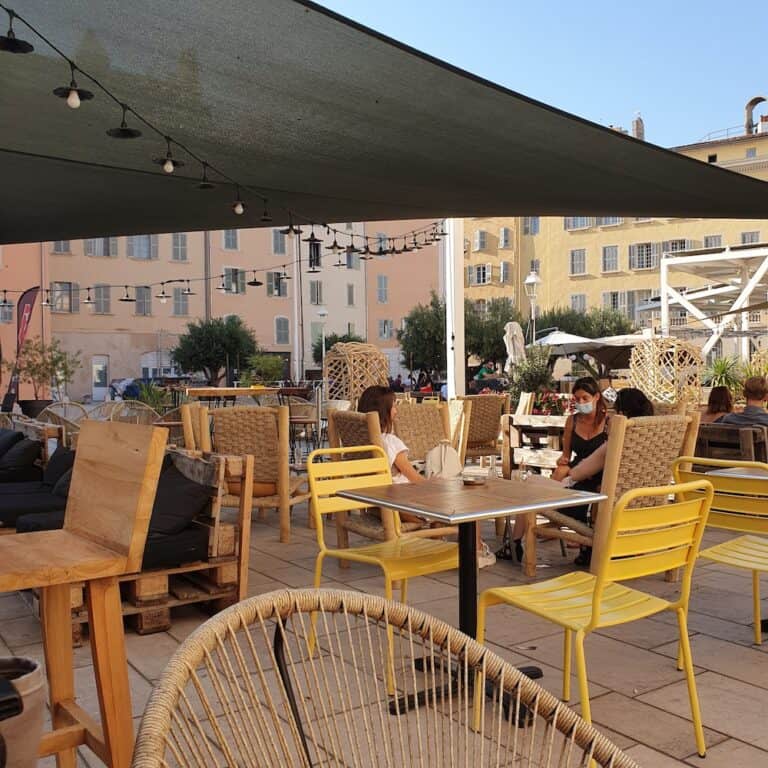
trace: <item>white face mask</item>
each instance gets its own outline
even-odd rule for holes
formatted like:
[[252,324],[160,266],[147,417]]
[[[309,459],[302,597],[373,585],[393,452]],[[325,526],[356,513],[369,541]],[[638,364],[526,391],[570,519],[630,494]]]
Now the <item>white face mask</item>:
[[574,407],[577,412],[582,414],[587,415],[592,413],[594,409],[594,402],[587,402],[585,403],[576,403]]

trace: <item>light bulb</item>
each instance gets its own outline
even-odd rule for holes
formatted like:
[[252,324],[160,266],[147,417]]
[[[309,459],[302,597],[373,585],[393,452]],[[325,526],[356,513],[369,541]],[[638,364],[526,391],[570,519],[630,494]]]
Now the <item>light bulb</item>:
[[175,166],[173,161],[169,156],[162,165],[163,169],[166,173],[170,174],[174,172]]
[[162,295],[162,294],[158,296],[158,297],[160,304],[166,304],[168,300],[168,295]]
[[238,200],[233,206],[233,210],[236,215],[242,215],[245,209],[242,201]]
[[67,105],[71,108],[75,109],[79,108],[81,104],[81,100],[76,87],[71,87],[66,100]]

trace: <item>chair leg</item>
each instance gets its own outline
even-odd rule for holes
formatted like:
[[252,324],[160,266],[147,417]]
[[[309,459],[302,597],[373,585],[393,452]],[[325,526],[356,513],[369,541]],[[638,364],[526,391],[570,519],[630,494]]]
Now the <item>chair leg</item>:
[[[336,526],[337,548],[342,549],[349,549],[349,532],[345,525],[348,516],[348,512],[344,511],[334,513],[334,518]],[[350,566],[350,560],[339,559],[339,567],[342,569],[348,569]]]
[[688,634],[686,614],[684,608],[679,608],[677,612],[680,637],[680,644],[688,687],[689,697],[697,747],[697,751],[700,757],[705,757],[706,747],[693,667],[692,656]]
[[591,724],[591,710],[589,696],[588,682],[584,649],[584,642],[585,636],[582,630],[578,630],[575,635],[575,652],[578,682],[579,682],[580,698],[582,710],[582,717],[587,723]]
[[566,628],[564,632],[563,663],[563,687],[562,700],[567,703],[570,699],[570,686],[571,668],[572,646],[572,630]]
[[495,527],[495,534],[497,538],[501,538],[503,536],[504,532],[506,517],[499,517],[494,519]]
[[400,602],[406,605],[407,601],[407,587],[408,583],[407,579],[402,579],[400,582]]
[[[316,639],[317,612],[312,612],[310,618],[310,630],[307,642],[308,646],[308,651],[310,658],[313,656]],[[322,570],[325,554],[321,551],[317,556],[315,565],[314,576],[314,588],[319,589],[322,579]]]
[[[75,701],[71,624],[71,605],[70,600],[71,586],[67,584],[45,587],[41,592],[41,611],[42,617],[44,650],[48,682],[52,723],[54,729],[71,724],[70,718],[62,715],[60,704],[67,701]],[[57,768],[76,768],[76,752],[75,747],[56,753]]]
[[291,533],[290,504],[287,498],[280,500],[280,504],[278,508],[279,515],[280,537],[280,543],[290,543]]
[[106,752],[109,758],[107,762],[111,768],[130,768],[133,748],[133,728],[130,692],[119,584],[116,577],[91,581],[86,584],[91,638],[91,646]]
[[[395,696],[394,637],[394,633],[391,625],[387,622],[387,652],[386,683],[388,695]],[[391,601],[393,598],[393,586],[392,581],[386,570],[384,574],[385,586],[385,599]]]
[[760,589],[759,577],[760,575],[759,571],[753,570],[752,574],[753,590],[753,603],[754,625],[754,631],[755,643],[759,645],[762,643],[761,618]]
[[531,578],[536,577],[536,513],[527,513],[527,523],[524,536],[523,572],[526,577]]

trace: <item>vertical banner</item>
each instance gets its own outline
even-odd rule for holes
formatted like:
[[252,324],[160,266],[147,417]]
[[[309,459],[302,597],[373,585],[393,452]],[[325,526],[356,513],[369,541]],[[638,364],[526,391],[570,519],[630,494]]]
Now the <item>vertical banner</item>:
[[[21,295],[17,304],[17,347],[16,352],[17,356],[27,336],[31,322],[34,305],[39,291],[39,287],[34,287],[27,290]],[[0,407],[3,411],[10,411],[18,395],[18,373],[15,365],[10,378],[8,389]]]

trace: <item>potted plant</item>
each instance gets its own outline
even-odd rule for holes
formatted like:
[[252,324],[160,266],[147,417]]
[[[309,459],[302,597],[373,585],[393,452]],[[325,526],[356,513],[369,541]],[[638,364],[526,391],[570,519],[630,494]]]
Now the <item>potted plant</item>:
[[[740,361],[734,357],[724,357],[713,360],[704,373],[702,380],[702,398],[708,398],[711,388],[718,386],[726,386],[737,398],[740,394],[741,386],[745,377],[745,371]],[[748,370],[746,376],[752,375]]]
[[15,371],[21,383],[32,384],[34,399],[18,400],[24,414],[33,418],[54,401],[44,396],[52,392],[61,399],[67,384],[71,382],[80,366],[80,352],[72,353],[62,350],[60,341],[56,339],[48,343],[39,337],[24,341],[15,361],[2,361],[3,368],[11,372]]

